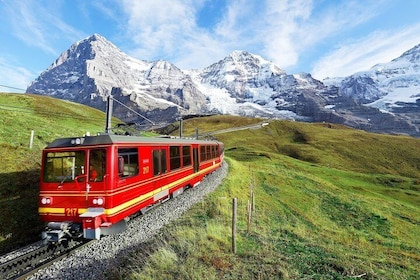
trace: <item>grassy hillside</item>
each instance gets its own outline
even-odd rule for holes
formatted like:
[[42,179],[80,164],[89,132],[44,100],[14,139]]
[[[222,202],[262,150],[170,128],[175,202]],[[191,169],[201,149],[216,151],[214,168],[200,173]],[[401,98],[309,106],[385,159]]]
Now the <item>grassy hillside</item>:
[[[334,125],[315,124],[281,121],[273,121],[267,126],[257,130],[247,130],[217,135],[218,139],[225,143],[227,160],[230,170],[228,176],[217,190],[181,218],[162,230],[161,235],[127,259],[125,267],[109,271],[109,278],[136,279],[350,279],[357,277],[364,279],[415,279],[420,273],[420,217],[420,139],[401,136],[378,135]],[[259,120],[222,116],[184,122],[184,135],[193,134],[198,126],[201,131],[209,131],[244,125]],[[238,221],[237,254],[231,253],[231,202],[233,197],[238,198]],[[247,227],[246,206],[250,198],[250,187],[254,189],[256,209],[252,214],[251,225]]]
[[[108,270],[108,278],[153,279],[333,279],[357,276],[372,279],[415,279],[420,272],[418,265],[420,261],[420,139],[407,137],[372,134],[336,125],[315,124],[281,121],[274,121],[265,127],[216,135],[225,145],[230,170],[228,176],[217,190],[181,218],[162,230],[161,234],[126,261],[126,267]],[[2,166],[0,173],[0,253],[30,241],[37,240],[42,225],[37,216],[37,197],[41,150],[53,139],[103,131],[105,118],[102,112],[77,104],[41,96],[0,93],[0,155]],[[194,135],[197,127],[200,133],[258,123],[262,120],[224,116],[207,117],[184,121],[184,135]],[[237,254],[231,253],[231,199],[238,198],[238,221]],[[252,184],[257,206],[248,229],[246,220],[246,206]],[[31,130],[36,131],[32,150],[28,148]]]
[[[88,130],[92,135],[104,131],[105,123],[105,114],[97,110],[78,104],[43,96],[20,94],[12,94],[0,93],[0,157],[1,161],[0,178],[0,253],[11,249],[20,244],[24,244],[32,240],[39,240],[39,233],[42,225],[38,218],[37,209],[37,198],[39,187],[39,173],[41,158],[41,150],[50,142],[56,138],[85,135]],[[32,149],[29,148],[31,130],[34,130],[34,139]]]

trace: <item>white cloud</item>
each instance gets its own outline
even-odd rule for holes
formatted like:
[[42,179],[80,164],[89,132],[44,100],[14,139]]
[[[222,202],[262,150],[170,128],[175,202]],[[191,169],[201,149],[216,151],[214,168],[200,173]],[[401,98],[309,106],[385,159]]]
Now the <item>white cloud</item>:
[[197,22],[197,14],[199,10],[203,5],[203,1],[178,1],[150,0],[138,2],[128,1],[123,2],[124,10],[127,17],[127,36],[133,40],[135,47],[130,54],[140,59],[150,60],[161,59],[168,60],[183,69],[204,67],[215,61],[213,56],[219,56],[221,53],[226,54],[223,49],[222,45],[208,30],[198,27]]
[[[237,0],[223,1],[203,0],[144,0],[140,1],[122,0],[105,0],[97,2],[76,1],[71,8],[70,15],[78,14],[85,25],[94,26],[95,20],[109,24],[105,36],[110,39],[118,38],[117,45],[126,52],[140,59],[151,60],[161,59],[170,61],[182,69],[201,68],[210,65],[235,50],[247,50],[274,62],[282,68],[295,67],[308,57],[318,53],[317,49],[335,49],[318,60],[312,70],[315,77],[336,76],[355,72],[383,61],[394,58],[418,43],[419,26],[400,30],[376,32],[364,38],[352,37],[351,31],[360,28],[365,23],[369,23],[381,13],[381,8],[388,0],[367,1],[351,0],[332,1],[316,0]],[[63,49],[62,41],[73,43],[86,37],[85,33],[75,28],[76,23],[70,21],[72,17],[64,17],[66,2],[58,1],[25,0],[27,1],[1,1],[12,34],[27,45],[32,46],[46,54],[57,56]],[[203,14],[220,18],[211,18],[212,26],[204,26],[198,17]],[[227,5],[223,8],[218,7],[218,14],[202,13],[209,5]],[[306,67],[297,71],[310,71]],[[100,33],[105,31],[99,29],[94,31]]]
[[279,3],[277,0],[268,1],[266,8],[264,28],[262,32],[263,51],[262,55],[267,57],[282,67],[294,66],[299,63],[302,55],[307,52],[310,52],[321,45],[325,45],[327,40],[333,38],[338,38],[343,33],[367,21],[375,16],[376,8],[380,5],[381,1],[370,2],[346,1],[328,3],[328,5],[322,6],[314,1],[305,0],[295,1],[286,1]]
[[298,60],[300,48],[295,47],[301,42],[294,40],[299,27],[296,22],[309,18],[311,7],[311,1],[305,0],[280,2],[272,0],[263,2],[243,0],[227,1],[225,10],[220,18],[216,20],[216,25],[203,28],[197,25],[198,10],[205,7],[203,2],[150,0],[150,1],[135,2],[123,1],[127,17],[128,35],[134,41],[136,48],[130,53],[138,58],[147,60],[158,59],[163,59],[171,61],[181,68],[198,68],[207,66],[234,50],[247,50],[267,57],[282,66],[294,65]]
[[275,62],[282,67],[287,67],[296,64],[299,58],[299,53],[302,47],[300,41],[295,39],[298,37],[301,22],[305,22],[310,16],[312,9],[312,1],[303,0],[295,1],[284,1],[280,2],[272,0],[273,1],[267,1],[265,9],[264,24],[260,39],[263,45],[262,54]]
[[12,85],[17,89],[10,88],[0,87],[0,92],[19,92],[18,88],[23,91],[27,89],[28,84],[28,80],[29,82],[35,74],[30,72],[30,71],[23,67],[11,64],[11,62],[1,57],[0,58],[0,73],[2,73],[0,76],[0,85],[5,85],[7,86]]
[[42,50],[46,53],[56,55],[60,52],[54,48],[54,41],[66,39],[76,40],[80,39],[82,33],[65,23],[60,17],[60,15],[57,11],[59,7],[56,6],[56,2],[49,1],[45,3],[41,3],[37,1],[26,0],[28,1],[15,1],[4,4],[6,9],[12,30],[11,33],[29,46],[33,46]]
[[139,47],[136,52],[145,56],[161,53],[170,54],[174,48],[176,48],[175,44],[177,40],[189,34],[193,26],[194,18],[193,8],[179,1],[148,0],[139,2],[127,1],[124,2],[124,7],[128,17],[127,23],[128,27],[128,34],[131,35],[134,41]]
[[[62,2],[52,1],[44,1],[27,0],[25,1],[5,1],[1,2],[1,11],[8,16],[1,22],[7,26],[8,33],[5,41],[6,45],[15,47],[6,47],[2,53],[2,57],[0,57],[0,82],[4,85],[11,86],[25,90],[31,80],[38,75],[39,67],[32,65],[32,60],[22,61],[31,55],[37,57],[42,52],[46,57],[53,56],[57,56],[62,50],[57,48],[57,42],[62,42],[68,40],[73,42],[79,40],[82,33],[63,21],[59,13]],[[26,53],[29,49],[31,53]],[[17,91],[12,89],[10,91]]]
[[313,11],[307,21],[301,23],[297,38],[305,48],[311,47],[317,44],[321,44],[330,38],[337,40],[346,34],[350,30],[368,21],[377,15],[378,8],[382,1],[364,2],[344,1],[343,3],[337,2],[332,6],[325,7],[320,11]]
[[414,26],[405,28],[401,30],[383,31],[373,33],[357,41],[341,45],[336,49],[319,60],[313,68],[311,72],[315,78],[322,80],[327,77],[338,77],[347,76],[361,71],[365,71],[376,64],[388,62],[398,57],[403,53],[419,43],[420,24]]
[[234,50],[246,50],[260,55],[274,62],[283,68],[298,64],[303,53],[324,43],[325,40],[353,28],[375,16],[376,8],[381,5],[382,1],[376,1],[367,3],[358,1],[343,1],[330,3],[320,9],[319,3],[309,0],[280,1],[274,0],[257,1],[239,0],[227,1],[224,12],[215,25],[204,28],[197,25],[197,19],[200,9],[205,9],[206,1],[177,1],[151,0],[136,2],[125,0],[123,4],[127,19],[127,37],[133,40],[135,48],[129,53],[138,58],[147,60],[162,59],[171,61],[181,68],[199,68],[204,67],[222,58]]

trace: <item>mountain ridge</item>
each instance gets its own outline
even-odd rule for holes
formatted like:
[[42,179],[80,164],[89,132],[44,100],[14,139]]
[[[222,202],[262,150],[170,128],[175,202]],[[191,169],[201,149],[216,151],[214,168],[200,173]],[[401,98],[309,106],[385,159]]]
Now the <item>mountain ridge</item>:
[[[328,82],[317,81],[308,73],[288,74],[278,66],[260,56],[244,51],[236,50],[224,58],[202,69],[184,70],[165,60],[149,61],[132,58],[99,34],[93,35],[72,45],[67,51],[63,52],[51,66],[29,85],[27,92],[48,95],[63,99],[67,99],[104,110],[106,97],[110,95],[133,110],[156,122],[171,122],[186,115],[203,114],[224,114],[318,122],[334,122],[375,132],[398,133],[420,136],[420,116],[418,108],[420,96],[413,94],[414,98],[387,101],[388,94],[399,94],[402,87],[389,87],[408,80],[408,87],[417,90],[416,80],[420,73],[418,65],[420,50],[416,49],[405,52],[413,62],[401,69],[410,69],[411,79],[404,73],[399,75],[405,79],[399,80],[395,73],[379,72],[379,68]],[[122,108],[115,108],[114,112],[117,117],[125,121],[145,125],[146,121],[137,115]],[[394,64],[410,60],[401,56]],[[392,74],[393,79],[384,84],[385,78]]]

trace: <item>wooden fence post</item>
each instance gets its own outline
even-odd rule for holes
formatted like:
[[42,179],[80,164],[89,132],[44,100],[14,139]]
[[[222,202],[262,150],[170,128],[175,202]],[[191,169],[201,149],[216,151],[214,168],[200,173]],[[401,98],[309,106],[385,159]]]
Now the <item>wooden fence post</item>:
[[32,130],[31,133],[30,139],[29,148],[32,149],[34,136],[34,130]]
[[252,212],[255,212],[255,197],[254,192],[252,192],[251,199],[251,203],[252,207],[251,208]]
[[247,202],[247,212],[246,210],[247,218],[247,231],[249,234],[251,222],[251,204],[249,199]]
[[251,182],[250,187],[250,191],[251,207],[251,211],[254,212],[255,210],[255,205],[254,188],[254,183],[255,181],[254,174],[252,174]]
[[237,213],[237,198],[233,198],[232,216],[232,251],[235,255],[236,253],[236,231]]

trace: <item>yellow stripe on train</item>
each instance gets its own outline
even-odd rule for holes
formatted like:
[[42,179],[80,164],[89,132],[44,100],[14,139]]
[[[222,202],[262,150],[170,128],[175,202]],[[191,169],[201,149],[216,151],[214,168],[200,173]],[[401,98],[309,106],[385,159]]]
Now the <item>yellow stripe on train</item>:
[[[197,176],[197,172],[188,176],[176,181],[166,185],[160,188],[140,196],[136,198],[119,205],[113,208],[104,210],[104,215],[111,216],[128,208],[147,199],[152,197],[156,194],[164,190],[169,189],[176,185],[187,181],[193,177]],[[40,215],[44,215],[48,214],[64,216],[67,208],[40,207],[39,207],[38,212]],[[216,166],[221,164],[216,164],[218,165],[213,165],[199,172],[204,173],[212,169]],[[78,215],[82,214],[88,210],[85,208],[78,208]]]

